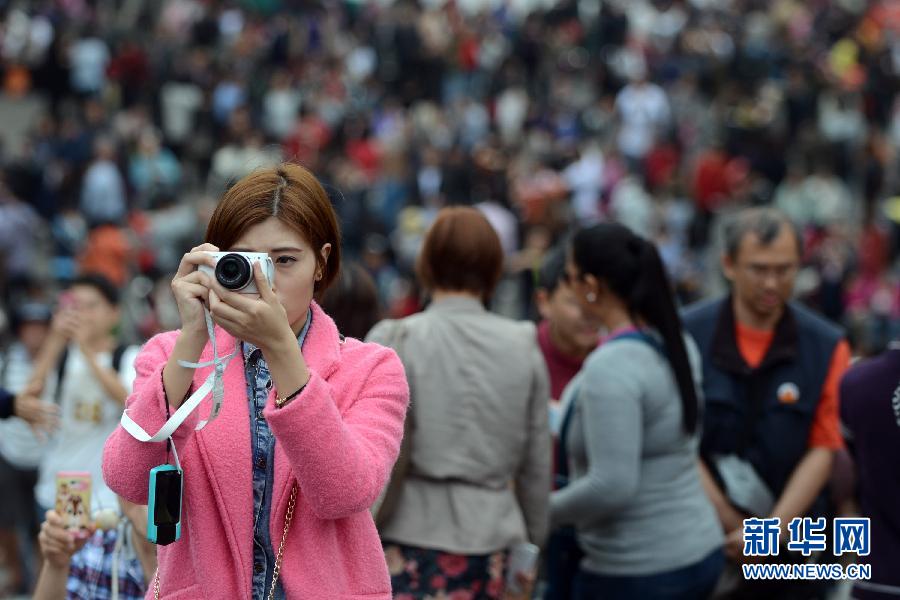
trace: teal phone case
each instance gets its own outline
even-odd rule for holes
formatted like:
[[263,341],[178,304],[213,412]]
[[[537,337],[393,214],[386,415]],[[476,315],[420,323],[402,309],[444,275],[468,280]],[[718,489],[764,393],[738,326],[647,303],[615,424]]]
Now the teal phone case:
[[[179,539],[181,531],[181,515],[183,488],[183,472],[173,465],[165,464],[152,469],[150,473],[148,504],[148,510],[147,537],[150,542],[159,545],[166,545]],[[174,500],[170,497],[161,498],[157,496],[159,485],[163,479],[169,480],[164,483],[170,486],[174,475],[168,474],[173,472],[178,474],[177,509]],[[160,523],[157,517],[162,513],[166,518],[166,522]],[[168,489],[166,493],[171,494],[174,490]],[[165,503],[159,507],[158,503]],[[174,509],[177,514],[172,515]]]

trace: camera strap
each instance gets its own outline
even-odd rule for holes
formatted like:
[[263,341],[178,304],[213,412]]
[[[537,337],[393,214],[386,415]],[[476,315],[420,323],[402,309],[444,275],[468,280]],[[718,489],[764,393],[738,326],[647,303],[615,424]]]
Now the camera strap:
[[195,363],[178,360],[178,364],[186,368],[196,369],[213,366],[213,370],[201,386],[187,399],[181,405],[159,430],[156,434],[150,435],[128,415],[128,410],[124,409],[120,422],[123,428],[138,441],[145,442],[162,442],[168,440],[175,431],[199,405],[206,396],[211,393],[213,402],[208,418],[199,422],[194,429],[198,431],[202,429],[209,423],[216,419],[221,409],[224,396],[223,374],[227,365],[233,357],[237,355],[239,346],[228,355],[220,357],[217,348],[213,323],[209,311],[204,308],[204,313],[208,334],[213,350],[213,360],[200,363]]

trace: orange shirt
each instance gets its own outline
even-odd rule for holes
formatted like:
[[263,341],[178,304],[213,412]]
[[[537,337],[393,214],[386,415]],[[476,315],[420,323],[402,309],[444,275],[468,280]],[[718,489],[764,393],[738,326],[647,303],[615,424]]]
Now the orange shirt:
[[[851,359],[851,350],[846,340],[841,340],[834,350],[827,375],[813,421],[808,442],[808,447],[822,447],[832,449],[840,449],[845,447],[839,424],[838,389],[841,378],[849,367]],[[736,337],[740,353],[751,368],[759,366],[766,354],[774,336],[774,331],[761,331],[736,323]]]
[[127,283],[131,254],[131,247],[124,230],[112,225],[105,225],[94,229],[88,236],[87,243],[79,258],[79,273],[97,273],[103,275],[118,287],[122,287]]

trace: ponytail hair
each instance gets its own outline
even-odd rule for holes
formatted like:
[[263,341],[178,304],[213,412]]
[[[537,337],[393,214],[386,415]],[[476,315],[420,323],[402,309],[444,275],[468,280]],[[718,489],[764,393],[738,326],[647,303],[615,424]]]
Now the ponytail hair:
[[666,354],[678,386],[681,400],[683,430],[688,434],[696,433],[699,416],[698,398],[683,334],[683,329],[670,282],[659,254],[654,244],[632,232],[621,224],[603,223],[578,231],[572,241],[572,256],[581,273],[590,274],[605,282],[612,292],[622,299],[633,319],[640,318],[658,331],[662,337]]

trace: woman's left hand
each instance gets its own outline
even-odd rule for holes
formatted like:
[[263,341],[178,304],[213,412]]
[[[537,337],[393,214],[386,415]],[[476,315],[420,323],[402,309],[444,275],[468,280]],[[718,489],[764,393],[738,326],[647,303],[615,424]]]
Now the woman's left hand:
[[253,268],[254,281],[260,294],[258,298],[245,294],[229,291],[213,280],[211,284],[209,298],[209,309],[214,321],[234,337],[251,343],[263,350],[270,348],[285,340],[293,337],[287,314],[263,273],[259,263],[254,263]]
[[507,589],[504,591],[503,600],[529,600],[532,596],[536,580],[536,576],[529,573],[519,572],[515,575],[519,589],[518,593]]

